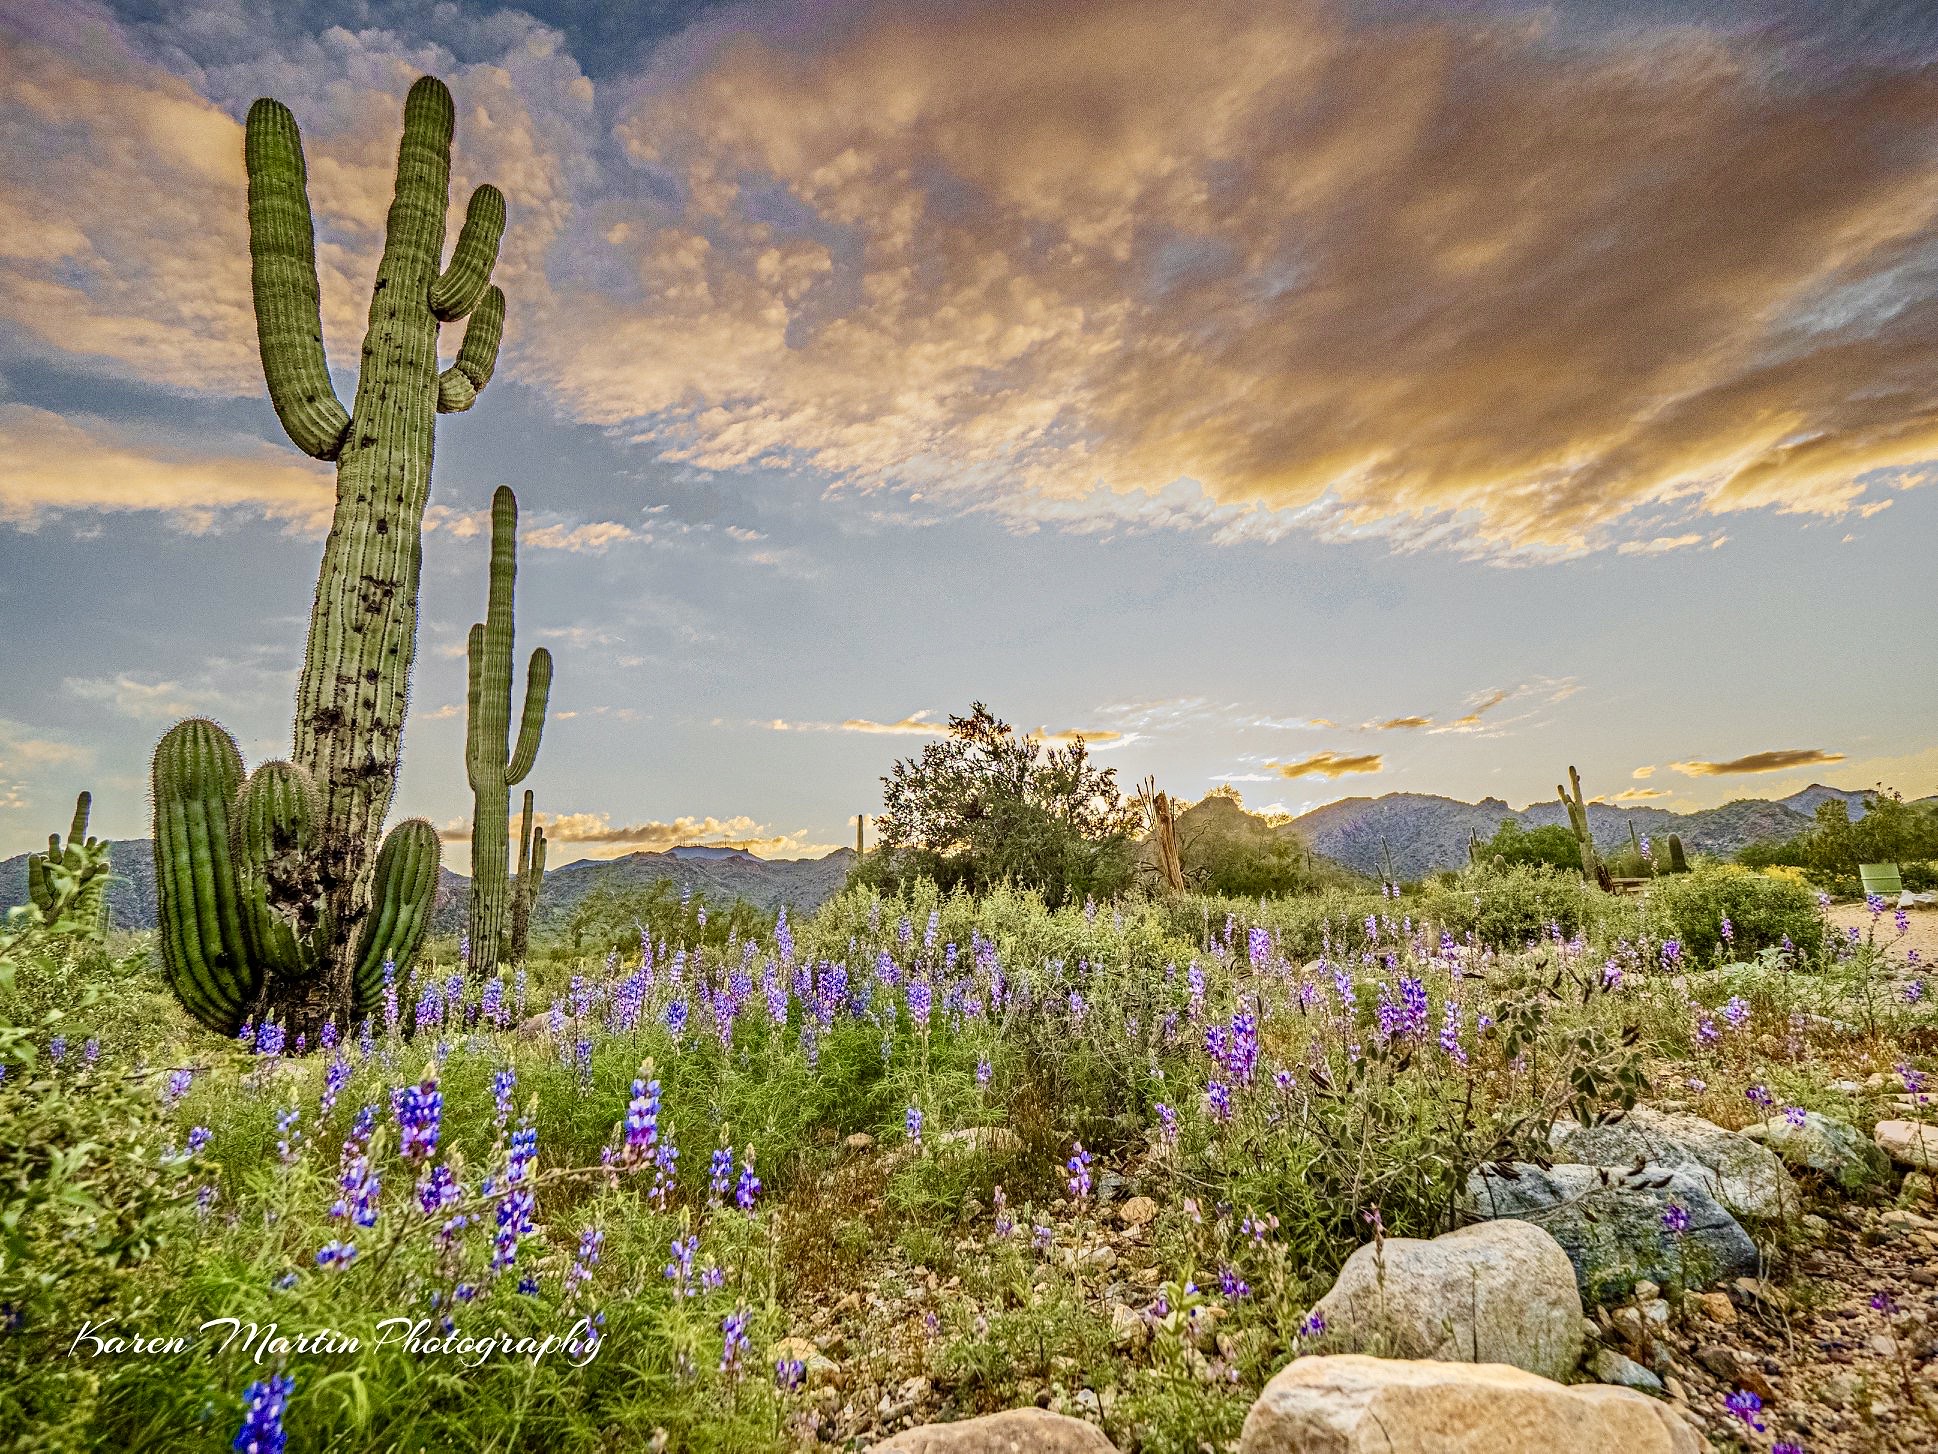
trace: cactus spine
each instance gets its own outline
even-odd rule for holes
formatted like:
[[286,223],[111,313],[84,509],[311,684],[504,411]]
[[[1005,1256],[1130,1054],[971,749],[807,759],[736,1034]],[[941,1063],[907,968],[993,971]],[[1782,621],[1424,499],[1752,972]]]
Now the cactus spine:
[[105,938],[108,928],[108,908],[105,895],[110,855],[106,844],[86,834],[92,795],[85,790],[78,794],[65,846],[58,834],[49,834],[47,854],[29,854],[26,867],[29,901],[46,923],[60,922],[62,932],[97,942]]
[[[466,765],[474,800],[469,930],[473,969],[488,977],[500,958],[506,928],[510,788],[528,776],[539,748],[552,674],[551,654],[541,646],[530,657],[523,708],[515,747],[508,741],[512,697],[517,505],[512,491],[502,485],[494,492],[486,621],[472,625],[468,645],[469,673]],[[515,942],[521,934],[515,910],[510,929]],[[521,837],[521,861],[527,852]],[[524,890],[521,862],[520,896]]]
[[528,954],[530,927],[535,915],[543,878],[546,853],[546,841],[543,827],[534,823],[534,800],[532,791],[528,788],[524,794],[519,843],[517,878],[512,890],[511,909],[511,958],[514,963],[524,962]]
[[[467,409],[491,377],[504,324],[504,294],[489,282],[505,220],[504,198],[489,184],[475,191],[449,265],[441,269],[455,108],[443,83],[423,76],[411,88],[354,403],[347,411],[335,395],[322,342],[314,240],[302,143],[292,112],[268,97],[251,105],[245,135],[252,287],[265,380],[280,422],[298,449],[337,466],[337,503],[320,570],[298,691],[292,763],[267,764],[243,786],[241,759],[228,735],[210,721],[181,723],[164,738],[154,761],[155,831],[164,970],[191,1009],[212,1028],[233,1030],[244,1014],[271,1016],[314,1041],[323,1024],[369,1006],[368,960],[390,955],[403,967],[421,941],[436,877],[436,833],[422,820],[399,824],[378,848],[394,789],[415,644],[422,521],[429,493],[435,414]],[[470,316],[455,365],[437,370],[438,324]]]
[[1578,843],[1583,877],[1590,882],[1599,884],[1605,875],[1594,844],[1585,800],[1576,768],[1571,765],[1568,770],[1569,782],[1567,786],[1558,785],[1557,790]]

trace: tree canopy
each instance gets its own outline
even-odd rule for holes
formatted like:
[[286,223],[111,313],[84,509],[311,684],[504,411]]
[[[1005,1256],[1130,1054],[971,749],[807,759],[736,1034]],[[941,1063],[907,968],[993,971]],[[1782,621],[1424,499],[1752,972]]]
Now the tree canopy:
[[1131,876],[1136,809],[1119,791],[1113,769],[1095,767],[1081,736],[1055,749],[1037,737],[1019,733],[977,701],[966,716],[951,715],[944,739],[927,744],[916,758],[896,761],[884,783],[884,811],[877,820],[879,850],[863,862],[862,878],[886,885],[921,876],[946,887],[980,891],[1003,882],[1037,890],[1049,905],[1117,893]]

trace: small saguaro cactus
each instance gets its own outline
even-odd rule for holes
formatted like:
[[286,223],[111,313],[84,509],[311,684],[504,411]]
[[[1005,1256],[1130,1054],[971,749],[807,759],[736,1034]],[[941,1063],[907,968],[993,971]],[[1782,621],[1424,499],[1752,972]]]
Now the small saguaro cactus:
[[469,930],[473,969],[488,977],[502,953],[501,937],[507,931],[508,849],[510,788],[528,776],[539,749],[552,675],[552,658],[543,646],[530,657],[523,707],[515,747],[509,739],[512,690],[516,556],[517,504],[511,489],[501,486],[494,492],[486,621],[472,625],[468,645],[469,673],[466,764],[474,799]]
[[1567,786],[1557,785],[1557,792],[1568,815],[1571,827],[1578,842],[1583,876],[1588,882],[1599,883],[1605,876],[1593,839],[1585,800],[1576,768],[1571,765],[1568,770],[1569,782]]
[[[214,723],[195,720],[174,727],[158,747],[154,767],[155,844],[163,969],[192,1011],[211,1027],[232,1032],[245,1014],[275,1018],[316,1045],[323,1024],[369,1006],[370,976],[388,955],[404,970],[426,927],[439,856],[435,831],[421,819],[401,824],[378,846],[395,787],[416,637],[423,517],[428,501],[436,414],[468,409],[493,373],[504,323],[505,296],[489,282],[505,223],[504,197],[489,184],[475,190],[448,267],[442,265],[455,108],[447,87],[428,75],[411,86],[353,408],[338,401],[323,350],[314,236],[301,138],[292,112],[275,99],[259,98],[248,111],[245,140],[252,288],[261,358],[271,401],[290,440],[308,455],[337,465],[336,505],[315,593],[298,693],[292,762],[266,764],[244,783],[236,744]],[[439,325],[470,317],[454,365],[438,370]]]
[[106,844],[86,834],[92,795],[84,790],[78,796],[65,846],[58,834],[50,834],[46,855],[29,853],[26,867],[29,901],[44,921],[61,932],[98,942],[106,937],[108,926],[108,909],[105,893],[110,855]]
[[1667,871],[1671,873],[1684,873],[1689,871],[1682,842],[1678,834],[1670,833],[1666,839]]
[[524,793],[519,843],[517,878],[512,888],[510,950],[513,963],[523,962],[528,956],[530,926],[535,916],[543,879],[546,853],[546,840],[543,827],[534,823],[534,794],[529,788]]

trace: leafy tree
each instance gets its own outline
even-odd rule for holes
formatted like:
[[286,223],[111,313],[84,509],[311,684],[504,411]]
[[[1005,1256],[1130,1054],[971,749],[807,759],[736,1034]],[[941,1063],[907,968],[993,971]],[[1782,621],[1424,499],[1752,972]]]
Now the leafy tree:
[[978,701],[967,716],[950,716],[946,738],[926,745],[918,758],[897,761],[884,781],[884,813],[876,820],[880,849],[863,860],[860,879],[888,888],[926,877],[946,889],[964,888],[977,893],[1004,882],[1038,891],[1049,905],[1119,893],[1131,880],[1137,810],[1120,795],[1113,769],[1093,767],[1082,737],[1056,750],[1017,732]]
[[1580,873],[1582,861],[1581,848],[1572,830],[1559,824],[1542,825],[1531,830],[1523,830],[1515,820],[1507,819],[1502,821],[1493,839],[1482,847],[1481,862],[1487,863],[1497,856],[1506,864],[1541,864]]
[[1209,893],[1255,898],[1307,892],[1350,875],[1316,865],[1302,841],[1284,826],[1291,821],[1288,814],[1258,814],[1245,810],[1240,795],[1228,785],[1213,790],[1181,814],[1178,820],[1181,859],[1187,881],[1194,887]]
[[1906,869],[1908,883],[1924,883],[1929,875],[1921,871],[1924,861],[1938,858],[1938,807],[1930,803],[1906,803],[1896,791],[1880,788],[1865,798],[1865,816],[1853,823],[1845,800],[1831,798],[1819,804],[1812,825],[1788,841],[1751,843],[1738,854],[1739,862],[1751,867],[1783,865],[1802,868],[1813,881],[1843,891],[1852,891],[1860,863],[1898,863]]

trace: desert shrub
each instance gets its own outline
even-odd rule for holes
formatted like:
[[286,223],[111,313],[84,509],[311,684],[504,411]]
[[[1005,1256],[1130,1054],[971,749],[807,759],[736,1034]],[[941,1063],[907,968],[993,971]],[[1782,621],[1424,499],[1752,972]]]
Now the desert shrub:
[[1679,940],[1686,955],[1701,965],[1723,959],[1747,959],[1766,949],[1792,948],[1807,962],[1821,958],[1825,930],[1814,891],[1801,883],[1732,865],[1702,864],[1688,874],[1662,878],[1652,885],[1646,899],[1647,924],[1658,937]]
[[1525,830],[1514,819],[1502,820],[1493,838],[1481,845],[1480,862],[1485,865],[1498,856],[1506,866],[1539,865],[1579,873],[1581,868],[1580,846],[1571,829],[1561,824],[1548,824]]
[[1578,866],[1566,871],[1545,864],[1524,862],[1498,870],[1487,866],[1423,887],[1417,912],[1460,941],[1471,933],[1477,942],[1498,950],[1518,949],[1558,931],[1565,938],[1596,932],[1612,939],[1635,934],[1641,927],[1639,915],[1630,901],[1605,893],[1581,878]]

